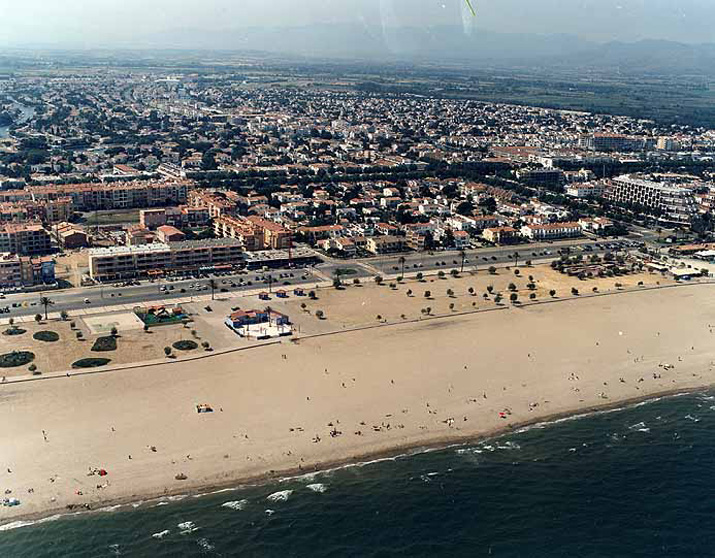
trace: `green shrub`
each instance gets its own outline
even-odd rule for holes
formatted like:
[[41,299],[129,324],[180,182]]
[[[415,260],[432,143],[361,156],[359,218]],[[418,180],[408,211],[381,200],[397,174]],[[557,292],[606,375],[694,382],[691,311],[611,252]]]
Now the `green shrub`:
[[72,368],[79,369],[94,368],[98,367],[105,366],[111,362],[111,359],[99,358],[87,358],[77,361],[72,364]]
[[106,337],[101,337],[96,340],[91,349],[91,351],[96,352],[109,352],[117,350],[117,341],[115,337],[109,336],[104,336]]
[[0,368],[11,368],[23,366],[30,364],[35,358],[34,353],[26,351],[14,351],[0,356]]
[[59,341],[60,337],[56,332],[50,331],[41,331],[33,334],[33,339],[40,341],[47,342],[51,343]]
[[190,351],[198,349],[198,345],[196,342],[189,340],[181,340],[176,342],[172,345],[174,349],[181,351]]

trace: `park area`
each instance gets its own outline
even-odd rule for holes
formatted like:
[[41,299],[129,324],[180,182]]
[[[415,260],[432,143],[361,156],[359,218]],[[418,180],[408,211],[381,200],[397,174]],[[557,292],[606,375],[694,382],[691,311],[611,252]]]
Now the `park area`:
[[53,320],[0,326],[0,376],[8,378],[33,374],[38,375],[50,373],[159,360],[202,354],[209,350],[226,347],[226,343],[212,334],[212,328],[200,319],[191,322],[185,326],[181,323],[145,330],[141,321],[132,311],[78,318],[70,316],[66,321]]

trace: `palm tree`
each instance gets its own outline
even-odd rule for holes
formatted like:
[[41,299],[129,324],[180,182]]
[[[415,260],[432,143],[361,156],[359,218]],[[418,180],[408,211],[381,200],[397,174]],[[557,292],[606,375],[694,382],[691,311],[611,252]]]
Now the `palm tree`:
[[519,253],[520,252],[514,252],[513,257],[514,259],[515,267],[518,267]]
[[460,250],[459,254],[461,259],[461,262],[460,273],[463,273],[464,269],[464,266],[466,258],[466,253],[464,250]]
[[336,289],[340,289],[342,285],[341,276],[340,270],[336,268],[333,274],[334,275],[333,280],[333,287]]
[[215,279],[210,279],[209,282],[209,286],[211,290],[212,301],[213,300],[215,300],[215,291],[217,287],[217,283]]
[[398,260],[398,261],[401,266],[401,276],[404,276],[404,271],[406,262],[406,258],[403,256],[401,256]]
[[44,306],[45,320],[49,319],[48,318],[48,306],[53,304],[55,303],[48,298],[49,297],[42,296],[40,299],[40,305]]

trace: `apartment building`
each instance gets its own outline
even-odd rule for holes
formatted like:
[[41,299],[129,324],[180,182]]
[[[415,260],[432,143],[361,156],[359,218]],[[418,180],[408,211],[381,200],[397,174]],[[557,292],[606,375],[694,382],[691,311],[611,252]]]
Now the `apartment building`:
[[244,247],[246,251],[255,251],[263,249],[263,236],[256,226],[244,219],[225,215],[214,220],[214,233],[217,238],[227,238],[239,240]]
[[179,271],[189,272],[226,266],[233,266],[242,262],[243,249],[239,241],[231,239],[207,240],[148,244],[136,246],[125,246],[91,249],[88,253],[90,276],[94,281],[102,281],[161,275]]
[[152,230],[162,226],[168,225],[180,228],[187,227],[199,227],[208,225],[211,220],[208,208],[202,207],[181,206],[176,207],[144,209],[140,211],[139,219],[142,227]]
[[386,254],[404,251],[406,247],[406,239],[402,237],[387,235],[385,236],[371,237],[367,239],[366,247],[367,251],[375,255]]
[[223,216],[235,214],[237,209],[237,203],[231,200],[226,196],[220,193],[204,190],[192,190],[188,196],[188,202],[190,206],[207,208],[211,219],[217,219]]
[[687,187],[648,180],[629,175],[624,175],[613,179],[610,186],[607,190],[605,197],[612,201],[625,204],[633,203],[658,212],[664,221],[682,224],[689,224],[697,212],[697,202],[693,191]]
[[19,256],[15,254],[5,253],[0,253],[0,288],[5,289],[27,287],[44,284],[55,284],[55,264],[53,259],[49,257],[38,257],[34,258],[26,256]]
[[482,237],[489,242],[496,244],[508,244],[516,240],[518,231],[514,227],[505,226],[503,227],[493,227],[485,229],[482,233]]
[[[74,208],[78,211],[124,209],[173,205],[181,204],[187,201],[189,182],[130,181],[107,184],[78,184],[31,186],[27,190],[32,200],[46,202],[69,198]],[[0,201],[4,197],[0,195]]]
[[46,254],[52,251],[52,247],[51,238],[47,230],[44,229],[41,224],[35,223],[9,223],[4,225],[0,225],[0,252],[8,252],[21,255],[31,255]]
[[576,222],[566,222],[562,223],[536,224],[525,225],[521,230],[522,235],[532,240],[538,241],[577,237],[583,235],[583,230],[580,224]]

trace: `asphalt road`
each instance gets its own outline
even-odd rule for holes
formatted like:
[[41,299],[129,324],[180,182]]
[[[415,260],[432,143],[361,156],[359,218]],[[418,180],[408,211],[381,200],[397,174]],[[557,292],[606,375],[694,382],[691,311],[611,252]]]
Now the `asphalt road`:
[[[279,288],[287,281],[292,286],[308,286],[333,278],[336,269],[350,270],[343,280],[350,282],[353,278],[367,279],[379,274],[386,276],[400,274],[402,266],[399,255],[353,260],[338,260],[325,257],[325,262],[309,269],[280,269],[269,272],[250,272],[230,277],[218,277],[217,295],[224,289],[228,292],[241,292],[263,288],[268,290],[268,274],[273,277],[272,288]],[[173,282],[161,281],[153,283],[145,280],[138,286],[116,288],[112,285],[107,285],[61,291],[49,291],[44,294],[53,301],[50,312],[68,311],[121,304],[140,304],[210,294],[210,289],[198,291],[189,287],[196,284],[208,286],[208,279],[191,279]],[[513,253],[518,252],[520,265],[529,260],[538,263],[549,262],[559,257],[559,251],[568,248],[574,253],[601,254],[610,250],[605,245],[623,241],[598,241],[587,239],[577,239],[557,242],[479,249],[466,251],[465,270],[485,269],[491,266],[502,266],[514,263]],[[461,269],[461,259],[459,252],[452,250],[429,253],[404,254],[405,261],[404,272],[410,274]],[[3,318],[30,316],[43,312],[43,308],[38,302],[43,293],[8,295],[5,300],[0,300],[0,307],[11,306],[10,314],[0,314]],[[630,240],[643,242],[644,236],[639,236]],[[231,287],[230,281],[235,283],[236,287]],[[167,291],[160,290],[163,285]]]

